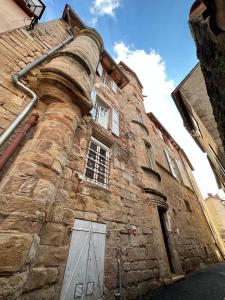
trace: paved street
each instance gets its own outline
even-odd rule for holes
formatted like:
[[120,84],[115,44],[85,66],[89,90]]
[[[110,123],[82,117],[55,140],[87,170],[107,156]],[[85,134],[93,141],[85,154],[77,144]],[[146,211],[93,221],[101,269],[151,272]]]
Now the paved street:
[[164,288],[159,291],[152,297],[145,300],[223,300],[225,297],[225,263],[222,263],[207,267],[185,277],[185,279],[170,286]]

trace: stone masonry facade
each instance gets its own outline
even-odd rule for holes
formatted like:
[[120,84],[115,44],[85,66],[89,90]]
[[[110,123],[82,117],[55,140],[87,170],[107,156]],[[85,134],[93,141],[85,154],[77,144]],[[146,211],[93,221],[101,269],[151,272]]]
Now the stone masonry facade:
[[[74,39],[50,58],[20,80],[38,94],[38,103],[32,111],[39,114],[39,120],[1,172],[0,195],[0,300],[39,300],[60,299],[74,221],[75,219],[84,220],[105,224],[107,228],[104,263],[104,299],[114,299],[119,287],[118,278],[118,258],[121,263],[122,299],[137,299],[151,292],[160,286],[172,282],[172,273],[183,275],[207,264],[217,262],[217,249],[214,243],[200,204],[191,170],[191,165],[185,154],[154,116],[145,112],[142,93],[142,87],[135,73],[122,63],[118,65],[108,56],[102,62],[103,44],[102,39],[95,30],[76,26]],[[23,28],[4,33],[0,37],[0,131],[4,131],[29,100],[26,94],[13,84],[11,76],[68,37],[67,24],[63,19],[37,25],[30,33]],[[90,179],[92,173],[86,173],[90,141],[92,137],[109,149],[109,175],[106,184],[97,184]],[[97,92],[95,107],[99,111],[94,120],[91,95],[94,85]],[[108,82],[95,73],[100,60],[107,76]],[[117,112],[119,127],[117,134],[113,131],[113,111]],[[107,60],[113,63],[112,69],[123,78],[111,77],[111,71],[106,68]],[[107,118],[107,126],[100,124],[100,109]],[[1,153],[12,142],[20,126],[2,148]],[[113,79],[119,87],[112,90],[108,84]],[[71,18],[75,21],[76,15],[71,11]],[[121,81],[128,83],[120,88]],[[101,177],[97,177],[99,183],[103,182]],[[175,163],[181,163],[179,170]]]

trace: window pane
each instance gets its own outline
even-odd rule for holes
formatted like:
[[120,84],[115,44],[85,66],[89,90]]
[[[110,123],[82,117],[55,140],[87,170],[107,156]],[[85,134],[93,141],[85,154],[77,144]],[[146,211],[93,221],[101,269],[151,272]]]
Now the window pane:
[[97,181],[104,184],[104,176],[102,174],[98,174],[97,180],[99,180]]
[[92,142],[91,141],[90,148],[92,149],[96,151],[97,151],[97,145]]
[[89,152],[89,157],[93,159],[94,161],[96,158],[96,153],[91,150]]
[[88,178],[93,179],[94,177],[94,171],[90,169],[87,168],[86,171],[85,176]]
[[107,128],[108,126],[108,110],[105,108],[101,106],[99,106],[98,120],[98,124],[99,122],[103,127]]
[[95,162],[93,160],[89,159],[88,158],[87,166],[90,168],[94,169],[95,167]]

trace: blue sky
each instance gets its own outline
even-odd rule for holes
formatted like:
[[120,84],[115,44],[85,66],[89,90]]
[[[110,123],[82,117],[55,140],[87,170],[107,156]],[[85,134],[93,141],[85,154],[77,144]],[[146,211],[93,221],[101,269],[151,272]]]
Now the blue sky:
[[[113,46],[116,41],[122,41],[126,44],[139,49],[145,49],[147,52],[153,49],[158,52],[166,63],[166,69],[168,78],[172,78],[177,85],[197,62],[195,47],[188,25],[188,18],[189,10],[194,0],[174,0],[170,1],[166,0],[120,0],[120,6],[115,11],[113,17],[110,15],[99,16],[95,27],[103,37],[106,49],[113,55]],[[66,3],[70,4],[76,12],[87,25],[92,25],[93,14],[89,11],[94,0],[45,0],[47,7],[42,20],[46,20],[60,17]]]
[[195,46],[188,25],[188,17],[190,8],[194,0],[99,0],[43,0],[47,7],[42,19],[44,21],[59,18],[62,14],[64,7],[66,3],[70,4],[86,25],[94,26],[103,38],[106,50],[113,56],[116,61],[122,60],[136,72],[144,87],[145,103],[146,112],[152,111],[161,122],[185,151],[190,159],[195,169],[194,175],[204,196],[208,193],[217,193],[218,191],[214,176],[205,155],[201,151],[184,128],[182,120],[171,98],[170,94],[174,89],[192,69],[197,62]]

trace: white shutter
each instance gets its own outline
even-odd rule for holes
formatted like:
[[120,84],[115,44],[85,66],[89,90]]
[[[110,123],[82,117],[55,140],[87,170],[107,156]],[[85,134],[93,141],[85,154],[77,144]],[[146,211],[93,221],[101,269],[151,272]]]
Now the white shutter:
[[113,109],[112,112],[112,133],[113,133],[117,136],[119,136],[119,113],[117,111]]
[[64,278],[61,294],[61,300],[78,299],[102,299],[104,286],[103,287],[104,273],[105,245],[106,231],[106,225],[98,223],[82,220],[75,220],[70,246]]
[[167,159],[170,170],[173,176],[178,179],[177,176],[176,172],[175,171],[173,162],[169,154],[165,148],[164,150],[165,154]]
[[188,173],[187,172],[186,168],[183,163],[182,161],[178,160],[176,162],[180,173],[183,180],[184,185],[188,187],[191,187],[191,184]]
[[117,93],[117,89],[118,89],[117,85],[113,80],[112,82],[112,91],[115,93]]
[[94,86],[91,92],[91,98],[93,105],[95,105],[97,94],[96,88]]
[[97,72],[100,77],[102,77],[103,73],[103,68],[101,63],[99,63],[97,68]]

